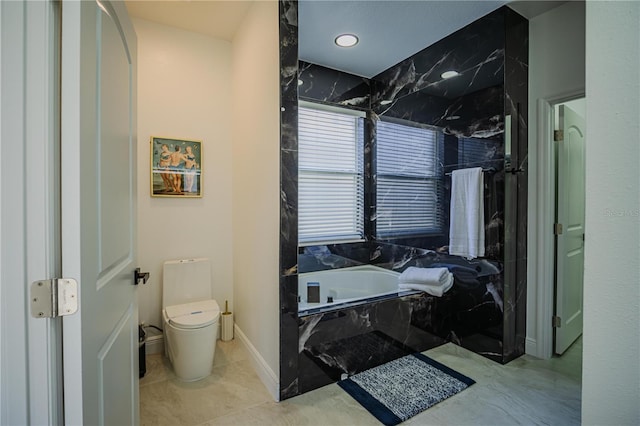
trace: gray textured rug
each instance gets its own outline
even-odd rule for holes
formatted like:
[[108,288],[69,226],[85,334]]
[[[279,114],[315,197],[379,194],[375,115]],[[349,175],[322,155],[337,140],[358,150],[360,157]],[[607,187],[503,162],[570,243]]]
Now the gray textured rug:
[[458,393],[476,382],[475,381],[422,354],[416,353],[395,360],[355,375],[337,383],[380,421],[386,425],[395,425]]

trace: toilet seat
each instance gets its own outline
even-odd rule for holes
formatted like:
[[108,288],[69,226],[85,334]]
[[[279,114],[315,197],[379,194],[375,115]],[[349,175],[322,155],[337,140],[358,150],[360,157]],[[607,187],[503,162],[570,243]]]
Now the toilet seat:
[[205,327],[217,322],[220,316],[220,310],[219,306],[215,300],[205,300],[203,301],[193,302],[179,305],[167,306],[165,310],[169,323],[176,327],[184,329],[195,329]]

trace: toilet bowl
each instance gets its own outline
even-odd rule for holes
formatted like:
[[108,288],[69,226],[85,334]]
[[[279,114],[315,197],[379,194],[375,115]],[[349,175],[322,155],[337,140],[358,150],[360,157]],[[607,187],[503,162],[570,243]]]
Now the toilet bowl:
[[165,351],[173,367],[176,376],[183,381],[194,381],[199,380],[210,375],[213,365],[216,341],[218,337],[220,310],[218,303],[211,298],[211,283],[210,264],[208,259],[191,259],[164,262],[163,271],[163,308],[162,312],[165,343]]
[[177,377],[184,381],[193,381],[201,379],[207,376],[211,373],[215,351],[215,346],[218,335],[220,312],[220,308],[215,300],[207,300],[205,301],[169,306],[163,310],[163,318],[166,341],[166,350]]

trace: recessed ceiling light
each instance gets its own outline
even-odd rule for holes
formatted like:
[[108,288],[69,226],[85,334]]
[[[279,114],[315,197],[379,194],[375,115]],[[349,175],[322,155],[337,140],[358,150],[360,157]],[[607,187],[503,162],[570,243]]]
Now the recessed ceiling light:
[[442,73],[441,76],[443,79],[447,79],[455,77],[460,75],[457,71],[453,70],[449,70]]
[[298,79],[297,82],[298,86],[299,86],[304,84],[304,81],[300,79]]
[[351,47],[357,44],[359,40],[358,37],[352,34],[344,34],[337,36],[335,40],[335,44],[341,47]]

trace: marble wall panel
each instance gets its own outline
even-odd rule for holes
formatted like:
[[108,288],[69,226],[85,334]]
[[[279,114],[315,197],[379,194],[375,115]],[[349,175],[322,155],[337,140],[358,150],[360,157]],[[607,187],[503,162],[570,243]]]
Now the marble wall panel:
[[467,138],[487,138],[502,134],[504,130],[504,86],[498,85],[489,87],[482,88],[455,98],[444,98],[421,92],[414,92],[400,98],[393,103],[376,111],[379,117],[398,119],[410,122],[439,127],[446,134]]
[[280,269],[283,276],[296,272],[297,258],[298,224],[298,190],[297,186],[298,164],[298,144],[297,140],[298,124],[298,101],[297,86],[298,64],[298,37],[297,4],[296,0],[280,0],[279,6],[280,12],[280,91],[281,95],[280,114],[280,127],[281,131],[280,150],[280,186],[281,204],[280,233]]
[[[504,33],[504,16],[502,8],[492,13],[483,17],[381,73],[373,78],[372,108],[377,112],[386,105],[414,92],[419,92],[448,99],[454,99],[487,87],[503,85],[504,55],[505,44]],[[440,74],[453,69],[460,74],[456,77],[445,80]]]
[[370,110],[370,85],[368,79],[303,61],[300,61],[298,89],[300,99],[330,104],[345,107],[364,110]]
[[279,5],[280,57],[280,127],[281,131],[280,152],[280,267],[279,293],[280,297],[280,398],[284,399],[299,394],[298,383],[298,359],[296,350],[297,334],[297,273],[298,203],[297,176],[298,172],[297,129],[298,104],[297,85],[298,63],[298,23],[297,0],[280,0]]
[[446,298],[435,298],[422,293],[331,312],[310,315],[300,318],[299,341],[299,385],[302,392],[339,380],[344,375],[352,375],[405,355],[438,346],[445,342],[444,338],[437,335],[438,319],[437,312],[446,311]]
[[506,45],[505,66],[505,114],[512,115],[512,172],[509,177],[513,181],[508,183],[508,188],[511,192],[515,223],[508,225],[510,232],[505,234],[512,242],[509,257],[513,262],[513,275],[510,288],[506,295],[506,300],[513,309],[509,316],[505,315],[505,329],[504,358],[505,362],[524,354],[526,327],[527,246],[527,220],[528,208],[527,204],[528,178],[528,21],[509,8],[505,8],[505,35]]

